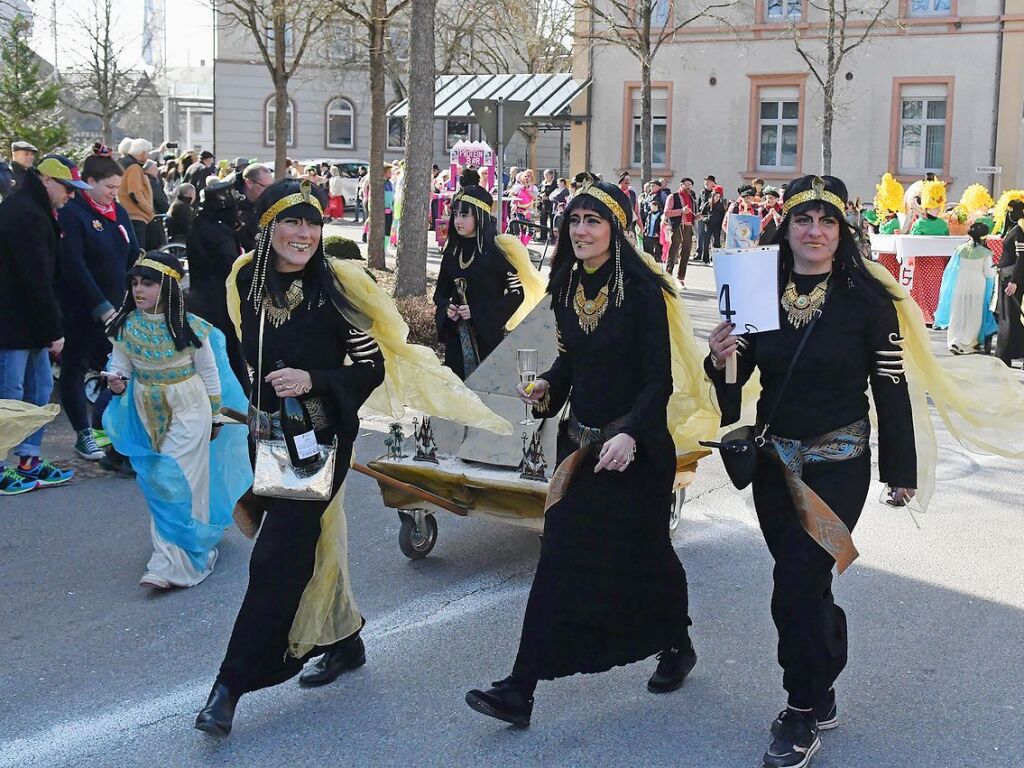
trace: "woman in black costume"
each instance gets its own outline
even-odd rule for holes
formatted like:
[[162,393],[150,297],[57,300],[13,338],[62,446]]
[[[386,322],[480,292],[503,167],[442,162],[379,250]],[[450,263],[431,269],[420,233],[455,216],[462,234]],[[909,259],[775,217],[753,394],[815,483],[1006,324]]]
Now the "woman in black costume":
[[996,296],[996,312],[999,322],[996,355],[1008,366],[1012,366],[1013,360],[1024,357],[1024,330],[1021,305],[1024,300],[1024,202],[1015,199],[1009,201],[1003,229],[1003,249],[998,265],[999,280]]
[[697,660],[690,642],[686,575],[670,541],[668,524],[676,454],[667,424],[666,407],[673,387],[665,294],[675,294],[667,280],[647,266],[625,237],[633,225],[630,200],[617,186],[588,179],[565,211],[549,286],[557,326],[559,354],[550,370],[540,376],[529,394],[519,389],[538,417],[555,417],[569,401],[569,418],[559,426],[559,474],[576,465],[564,493],[547,509],[540,559],[525,614],[519,650],[511,675],[486,690],[470,690],[465,700],[476,711],[524,728],[529,725],[536,681],[605,670],[659,654],[660,664],[647,686],[655,694],[677,689]]
[[341,586],[335,614],[345,617],[334,626],[348,628],[335,643],[296,654],[288,638],[305,589],[313,576],[322,518],[331,506],[340,503],[340,489],[348,469],[359,424],[358,409],[384,378],[384,359],[374,339],[348,321],[341,313],[350,306],[324,255],[321,239],[323,203],[305,181],[283,180],[268,187],[256,203],[261,229],[255,257],[241,257],[229,279],[229,308],[234,294],[238,303],[243,355],[254,369],[252,402],[268,415],[276,415],[281,396],[299,396],[310,413],[319,445],[338,441],[331,501],[303,501],[247,495],[250,502],[259,506],[255,523],[266,512],[250,560],[248,588],[232,632],[225,657],[207,703],[196,719],[196,728],[223,737],[230,732],[236,704],[242,694],[281,683],[298,674],[309,657],[324,655],[299,681],[306,686],[323,685],[366,662],[360,632],[362,621],[346,583]]
[[448,240],[444,250],[434,297],[438,337],[445,347],[444,363],[462,379],[466,379],[503,339],[506,325],[524,300],[523,284],[510,258],[514,251],[526,251],[521,242],[514,236],[497,234],[495,219],[491,214],[494,199],[479,183],[479,174],[467,168],[460,179],[461,188],[452,201]]
[[[890,503],[901,506],[914,496],[917,478],[914,428],[895,298],[865,267],[858,244],[858,234],[844,219],[847,189],[839,178],[806,176],[787,185],[784,215],[775,241],[780,247],[779,293],[782,310],[780,330],[751,335],[731,336],[734,326],[723,322],[712,333],[705,369],[714,384],[722,409],[723,426],[739,419],[742,386],[756,368],[760,371],[762,394],[758,402],[758,434],[774,411],[766,438],[768,451],[772,451],[826,503],[852,532],[868,494],[871,469],[867,388],[870,384],[877,412],[880,477],[890,488]],[[771,610],[779,635],[778,656],[788,697],[787,707],[772,724],[773,740],[763,760],[767,767],[805,766],[820,747],[819,731],[837,726],[834,682],[847,662],[847,620],[831,593],[833,558],[802,529],[781,462],[760,450],[752,490],[762,533],[775,562]],[[726,385],[724,371],[727,357],[737,354],[738,384]],[[817,315],[787,384],[784,380],[799,343]]]

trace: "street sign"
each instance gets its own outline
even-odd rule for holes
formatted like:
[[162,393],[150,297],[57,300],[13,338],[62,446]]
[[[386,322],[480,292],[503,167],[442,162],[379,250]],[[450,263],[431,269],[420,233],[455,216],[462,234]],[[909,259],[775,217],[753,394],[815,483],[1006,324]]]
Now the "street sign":
[[501,107],[502,129],[499,135],[498,125],[499,101],[495,99],[481,99],[471,98],[469,101],[475,117],[483,132],[492,144],[508,144],[529,108],[529,101],[523,100],[501,100]]
[[975,170],[977,174],[987,174],[992,175],[1001,174],[1002,170],[1001,166],[977,166]]

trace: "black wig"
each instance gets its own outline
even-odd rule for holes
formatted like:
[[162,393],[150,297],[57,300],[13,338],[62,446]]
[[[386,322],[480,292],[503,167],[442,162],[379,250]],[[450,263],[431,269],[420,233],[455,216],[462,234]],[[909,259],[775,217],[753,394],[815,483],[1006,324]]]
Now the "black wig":
[[[674,296],[675,291],[667,277],[650,269],[626,234],[633,227],[633,209],[628,197],[617,185],[599,181],[586,174],[578,174],[576,178],[582,180],[582,190],[571,198],[565,209],[559,230],[558,243],[551,265],[548,292],[557,301],[566,297],[572,288],[574,272],[578,261],[569,235],[570,219],[575,211],[592,211],[610,223],[612,232],[610,245],[613,256],[618,252],[623,277],[652,284]],[[610,207],[598,197],[586,191],[591,188],[610,197],[627,219],[625,229]],[[614,292],[618,292],[623,286],[613,285]]]
[[202,343],[188,323],[184,305],[184,300],[179,279],[169,275],[152,266],[146,266],[142,261],[153,262],[174,271],[179,275],[185,275],[180,261],[174,256],[155,250],[147,253],[128,271],[126,279],[126,291],[122,304],[111,321],[107,331],[108,336],[113,339],[118,339],[121,335],[126,320],[136,309],[132,288],[132,279],[137,276],[159,284],[160,288],[157,310],[161,308],[172,340],[176,349],[180,351],[191,345],[196,348],[202,347]]
[[[815,199],[800,203],[787,212],[779,226],[773,242],[779,246],[779,291],[789,282],[794,265],[793,253],[788,240],[788,230],[793,217],[811,211],[815,211],[835,217],[839,223],[840,237],[833,259],[833,272],[837,289],[845,282],[847,288],[860,295],[870,303],[879,303],[896,299],[865,267],[865,252],[869,247],[863,230],[846,220],[844,210],[848,195],[845,183],[833,176],[822,176],[825,190],[838,196],[845,203],[842,209],[827,200]],[[811,189],[816,176],[808,175],[791,182],[786,188],[786,196],[790,198]]]
[[[279,200],[292,195],[302,195],[308,202],[299,201],[279,211],[264,227],[261,223],[253,260],[239,272],[239,286],[243,304],[248,301],[258,314],[266,297],[277,307],[282,308],[288,306],[275,268],[272,242],[275,224],[284,218],[301,218],[321,226],[323,221],[322,211],[326,206],[326,192],[305,180],[283,179],[268,186],[256,201],[256,216],[259,221]],[[342,293],[334,273],[325,258],[322,231],[317,248],[299,275],[302,279],[304,302],[311,307],[320,306],[324,300],[330,300],[339,311],[351,310],[352,306]]]
[[[447,240],[442,255],[479,253],[486,259],[497,250],[495,242],[498,233],[495,217],[474,202],[478,201],[489,208],[493,207],[493,197],[479,183],[479,173],[469,167],[463,171],[459,179],[460,189],[452,201]],[[467,238],[459,236],[455,228],[455,218],[457,213],[471,213],[475,223],[475,232],[473,237]]]

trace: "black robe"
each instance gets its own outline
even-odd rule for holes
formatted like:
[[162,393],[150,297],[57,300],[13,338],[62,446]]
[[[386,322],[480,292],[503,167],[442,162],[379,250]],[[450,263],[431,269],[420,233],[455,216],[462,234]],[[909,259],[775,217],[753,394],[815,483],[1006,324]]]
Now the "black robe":
[[[464,381],[467,377],[458,325],[462,320],[452,321],[447,317],[448,305],[462,303],[456,290],[455,279],[462,278],[467,281],[466,296],[471,316],[468,324],[475,336],[479,358],[478,363],[483,361],[505,337],[504,326],[523,301],[524,291],[516,271],[506,258],[497,243],[494,250],[475,254],[467,267],[461,267],[458,252],[446,253],[442,258],[433,301],[437,307],[435,318],[439,341],[443,342],[445,349],[444,363]],[[475,239],[465,239],[453,234],[457,242],[461,241],[469,248],[477,248]]]
[[[321,517],[329,501],[305,501],[260,497],[266,513],[250,559],[248,587],[233,630],[218,678],[232,693],[241,694],[283,682],[298,673],[307,659],[322,653],[324,648],[315,648],[301,660],[287,655],[288,635],[303,592],[313,573]],[[384,378],[384,359],[378,347],[370,337],[347,322],[329,299],[310,307],[305,301],[280,328],[265,322],[261,369],[255,374],[254,387],[259,386],[260,408],[270,414],[279,410],[279,399],[264,378],[282,361],[289,367],[309,371],[313,390],[301,398],[311,414],[319,443],[326,444],[338,437],[334,484],[336,494],[347,472],[359,426],[358,409]],[[259,316],[247,298],[252,278],[252,264],[239,273],[238,287],[241,298],[243,351],[250,366],[257,369],[259,354]],[[297,273],[279,276],[285,290]]]
[[[908,387],[902,364],[898,316],[892,301],[867,302],[839,275],[802,352],[769,427],[769,434],[801,441],[818,437],[868,417],[869,407],[866,392],[870,382],[878,418],[879,474],[882,481],[893,487],[917,487],[914,429]],[[760,452],[753,484],[754,503],[762,533],[775,562],[771,612],[779,633],[778,656],[791,706],[804,708],[818,705],[847,662],[846,615],[834,602],[831,587],[833,560],[800,526],[795,506],[777,461]],[[738,385],[725,385],[724,372],[714,369],[709,355],[704,369],[715,386],[725,426],[739,419],[742,387],[756,367],[760,371],[762,390],[757,409],[759,425],[768,417],[806,326],[795,329],[783,315],[780,330],[742,336],[737,362]],[[870,485],[871,457],[869,449],[859,456],[841,461],[805,464],[802,478],[852,531],[861,515]],[[797,290],[805,295],[822,279],[822,275],[793,275]]]
[[[996,313],[999,321],[996,351],[997,356],[1008,365],[1015,359],[1024,357],[1024,327],[1021,320],[1021,305],[1024,300],[1024,232],[1019,222],[1008,231],[1003,240],[1003,251],[998,264],[999,277],[996,299]],[[1012,299],[1005,295],[1005,289],[1009,282],[1016,283],[1017,290]]]
[[[552,368],[539,376],[549,382],[550,400],[534,412],[539,416],[554,417],[568,400],[581,425],[603,427],[622,419],[619,430],[636,438],[636,458],[624,472],[606,470],[595,474],[596,452],[583,462],[563,497],[547,511],[540,559],[528,602],[513,676],[523,679],[550,679],[580,672],[591,673],[634,662],[685,641],[689,627],[686,575],[670,541],[669,521],[676,452],[667,426],[666,409],[672,389],[669,332],[664,300],[658,287],[627,278],[623,306],[615,308],[613,295],[597,328],[587,335],[581,329],[571,300],[555,299],[554,309],[559,336],[559,354]],[[588,298],[593,298],[607,281],[614,265],[611,259],[591,276],[579,270]],[[575,448],[563,428],[559,441],[559,463]]]

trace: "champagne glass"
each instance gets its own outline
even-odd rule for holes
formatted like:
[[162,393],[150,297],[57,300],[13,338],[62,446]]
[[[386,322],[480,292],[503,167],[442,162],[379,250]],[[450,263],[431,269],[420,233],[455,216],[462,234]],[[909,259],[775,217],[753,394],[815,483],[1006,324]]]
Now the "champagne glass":
[[[537,376],[538,353],[538,349],[517,349],[517,365],[520,381],[523,385],[525,390],[527,385],[535,381]],[[535,424],[531,414],[531,404],[525,404],[525,418],[518,423],[521,425],[527,426]]]

